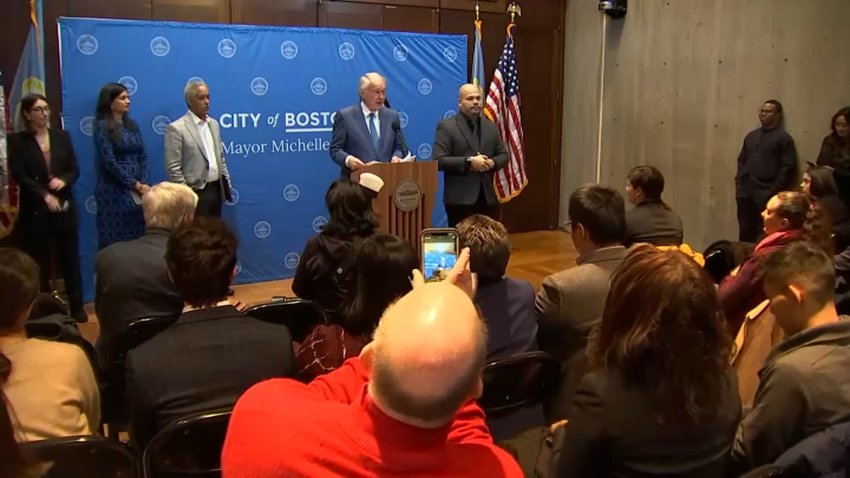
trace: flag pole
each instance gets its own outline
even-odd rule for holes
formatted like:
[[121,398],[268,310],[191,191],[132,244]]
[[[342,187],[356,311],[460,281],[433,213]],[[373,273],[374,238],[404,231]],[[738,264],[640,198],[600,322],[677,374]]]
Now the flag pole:
[[475,2],[475,20],[476,22],[480,22],[480,2],[481,1],[477,0]]
[[506,13],[510,15],[510,25],[515,25],[515,18],[522,15],[522,11],[520,6],[515,2],[511,2],[507,8]]
[[521,17],[522,13],[521,7],[515,2],[511,2],[507,8],[506,12],[510,17],[510,21],[507,27],[507,35],[512,37],[512,30],[516,25],[515,21],[517,16]]

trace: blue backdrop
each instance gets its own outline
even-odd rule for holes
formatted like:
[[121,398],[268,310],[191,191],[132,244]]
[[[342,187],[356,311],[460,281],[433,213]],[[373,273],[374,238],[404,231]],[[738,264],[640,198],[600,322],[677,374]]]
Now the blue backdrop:
[[[80,207],[80,238],[85,297],[90,301],[93,294],[93,263],[97,245],[93,191],[95,184],[92,122],[99,87],[112,80],[125,84],[131,96],[131,115],[140,125],[148,156],[151,184],[164,180],[163,151],[165,125],[186,113],[183,91],[187,82],[200,77],[211,87],[211,115],[219,121],[234,188],[234,201],[223,211],[223,217],[237,233],[240,242],[237,284],[292,277],[305,242],[327,222],[323,198],[328,185],[339,175],[339,167],[328,157],[333,112],[358,101],[357,84],[362,73],[375,70],[387,77],[389,102],[399,111],[407,143],[420,160],[430,160],[436,122],[455,113],[457,87],[466,81],[466,36],[308,28],[294,28],[63,18],[59,19],[64,126],[73,139],[82,174],[74,190]],[[434,226],[446,225],[441,183],[435,205]]]

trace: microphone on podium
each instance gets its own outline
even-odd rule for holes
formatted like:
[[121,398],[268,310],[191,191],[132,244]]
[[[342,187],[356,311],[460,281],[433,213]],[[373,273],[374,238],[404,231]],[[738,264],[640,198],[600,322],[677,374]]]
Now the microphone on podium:
[[[398,136],[402,145],[403,149],[402,154],[410,154],[410,149],[407,144],[404,136],[401,130],[400,124],[393,124],[393,130]],[[384,104],[385,108],[391,108],[388,98],[385,97]]]

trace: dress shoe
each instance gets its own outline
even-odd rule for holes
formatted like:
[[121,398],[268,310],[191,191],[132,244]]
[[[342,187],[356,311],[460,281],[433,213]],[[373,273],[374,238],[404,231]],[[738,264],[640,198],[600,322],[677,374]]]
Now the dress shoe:
[[89,319],[87,314],[83,311],[78,311],[80,312],[73,313],[72,316],[77,323],[84,323],[88,322]]

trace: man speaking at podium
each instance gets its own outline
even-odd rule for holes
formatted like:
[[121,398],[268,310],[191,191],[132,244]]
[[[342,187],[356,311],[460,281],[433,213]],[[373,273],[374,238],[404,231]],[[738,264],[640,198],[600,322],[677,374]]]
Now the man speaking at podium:
[[359,94],[361,101],[356,104],[337,111],[335,115],[330,150],[331,159],[341,166],[341,176],[348,178],[352,171],[356,171],[373,162],[402,162],[402,144],[399,117],[397,112],[384,106],[386,95],[386,80],[382,75],[372,72],[361,76],[359,84]]

